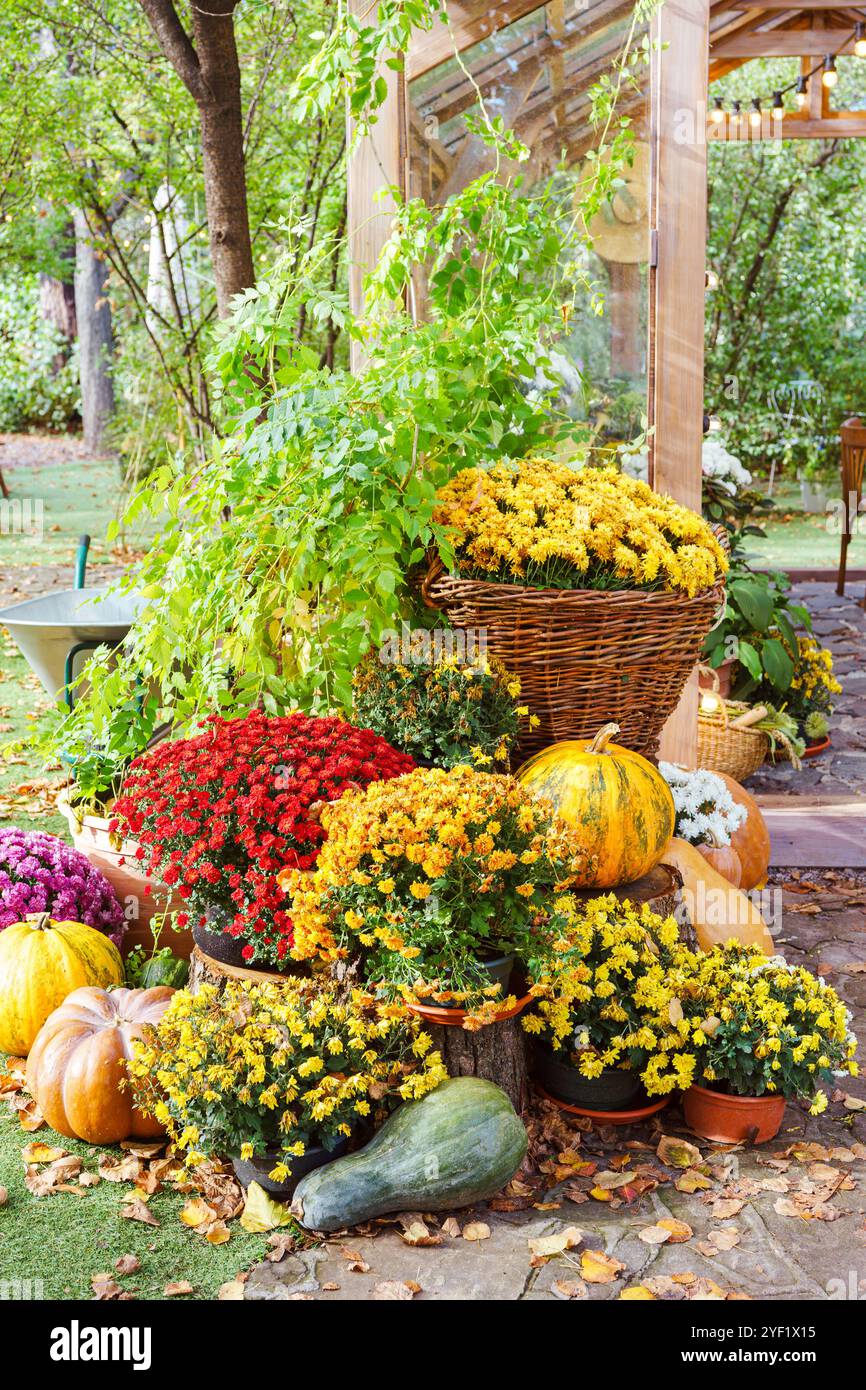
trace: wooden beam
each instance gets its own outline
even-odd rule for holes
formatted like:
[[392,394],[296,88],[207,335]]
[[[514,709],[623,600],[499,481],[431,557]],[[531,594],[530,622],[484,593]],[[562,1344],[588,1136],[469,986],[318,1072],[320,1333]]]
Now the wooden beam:
[[439,19],[428,33],[420,34],[410,48],[406,62],[406,79],[411,81],[453,57],[455,50],[462,52],[528,14],[542,7],[538,0],[504,0],[492,6],[479,0],[474,3],[448,4],[450,26]]
[[547,30],[556,47],[554,52],[548,60],[548,76],[551,89],[558,101],[554,111],[555,124],[560,127],[565,125],[565,109],[562,98],[565,70],[565,59],[563,49],[566,34],[565,13],[565,0],[551,0],[546,6]]
[[823,139],[866,138],[866,111],[832,113],[824,118],[815,119],[811,117],[791,114],[785,117],[780,131],[776,130],[775,123],[771,126],[769,118],[756,133],[750,126],[747,132],[739,135],[728,129],[728,122],[721,128],[711,123],[708,126],[708,139],[713,142],[746,143],[753,141],[777,139]]
[[734,35],[717,43],[711,40],[710,54],[714,60],[734,58],[749,59],[776,57],[798,57],[806,55],[820,56],[829,53],[851,54],[855,50],[852,29],[777,29]]
[[[848,7],[839,4],[839,0],[810,0],[806,3],[791,3],[791,0],[760,0],[760,8],[766,11],[793,10],[802,11],[823,11],[844,9]],[[750,9],[754,0],[727,0],[724,8],[735,10]]]
[[[703,387],[707,185],[707,149],[702,127],[690,142],[683,142],[680,127],[682,112],[706,109],[709,0],[667,0],[653,20],[651,124],[655,162],[651,208],[652,226],[656,228],[657,264],[650,269],[651,359],[650,417],[652,426],[651,485],[698,511],[701,505],[701,450],[703,430]],[[661,734],[660,754],[667,759],[694,767],[697,755],[697,679],[694,675]]]

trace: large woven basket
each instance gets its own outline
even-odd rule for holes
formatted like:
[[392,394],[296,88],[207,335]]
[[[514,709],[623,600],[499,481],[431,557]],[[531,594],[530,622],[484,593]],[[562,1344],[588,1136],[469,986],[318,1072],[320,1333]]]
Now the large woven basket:
[[748,705],[719,698],[717,708],[713,710],[704,708],[704,702],[699,710],[697,760],[700,768],[728,775],[740,783],[756,772],[765,762],[770,752],[771,741],[767,734],[758,730],[732,727],[731,721],[748,710]]
[[473,629],[476,642],[484,641],[488,655],[498,658],[521,680],[521,700],[541,722],[521,737],[518,753],[523,758],[557,740],[591,738],[604,723],[616,722],[620,727],[619,741],[646,756],[655,757],[661,729],[678,702],[724,595],[721,584],[692,598],[678,592],[623,590],[541,590],[449,576],[436,556],[421,586],[426,604],[445,613],[454,629]]

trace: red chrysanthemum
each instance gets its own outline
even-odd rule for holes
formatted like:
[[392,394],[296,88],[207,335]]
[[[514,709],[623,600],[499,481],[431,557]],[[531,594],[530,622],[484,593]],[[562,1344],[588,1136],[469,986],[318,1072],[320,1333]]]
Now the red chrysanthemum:
[[315,863],[325,832],[319,822],[315,803],[338,799],[344,790],[401,775],[416,766],[412,758],[392,748],[383,738],[336,718],[317,718],[298,712],[280,718],[253,711],[241,718],[226,720],[212,715],[196,737],[159,744],[131,763],[110,827],[140,842],[138,854],[148,873],[173,886],[198,914],[224,916],[228,933],[245,939],[244,959],[273,963],[283,961],[291,944],[291,922],[286,909],[288,896],[276,880],[284,867],[308,869]]

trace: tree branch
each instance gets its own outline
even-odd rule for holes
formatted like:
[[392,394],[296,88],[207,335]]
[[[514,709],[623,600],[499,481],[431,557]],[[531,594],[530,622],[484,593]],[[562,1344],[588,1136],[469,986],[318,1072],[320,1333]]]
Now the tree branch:
[[206,94],[198,57],[194,47],[179,18],[171,0],[140,0],[141,5],[164,54],[168,59],[196,102],[201,101]]

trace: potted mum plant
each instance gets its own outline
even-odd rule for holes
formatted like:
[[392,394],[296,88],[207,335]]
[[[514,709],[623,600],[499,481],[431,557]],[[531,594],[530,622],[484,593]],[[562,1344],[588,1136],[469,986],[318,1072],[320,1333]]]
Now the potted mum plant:
[[223,992],[208,984],[193,994],[179,990],[146,1042],[138,1044],[129,1068],[138,1106],[164,1125],[173,1143],[191,1165],[211,1156],[230,1157],[243,1186],[255,1182],[277,1196],[289,1195],[302,1175],[344,1153],[352,1136],[404,1100],[416,1099],[435,1089],[448,1075],[429,1038],[405,1011],[382,1006],[360,989],[341,996],[333,984],[291,978],[282,983],[229,980]]
[[732,838],[746,822],[749,814],[746,805],[736,801],[730,789],[719,774],[705,769],[688,770],[671,763],[659,762],[659,770],[671,789],[676,812],[675,835],[696,847],[714,868],[736,887],[741,885],[742,867],[738,854],[732,846]]
[[277,875],[287,867],[308,870],[314,865],[325,834],[318,814],[322,803],[339,797],[346,788],[396,776],[413,768],[413,761],[370,731],[359,730],[340,718],[315,718],[299,712],[275,718],[255,710],[238,719],[209,718],[197,736],[159,744],[133,762],[114,807],[111,829],[138,840],[137,860],[148,873],[175,889],[186,905],[194,939],[205,953],[230,964],[280,968],[286,966],[293,933],[287,898]]
[[543,458],[528,458],[488,469],[466,468],[439,490],[434,520],[445,529],[451,544],[434,555],[422,588],[427,603],[446,612],[455,626],[486,630],[489,651],[520,679],[524,698],[540,722],[520,739],[523,757],[559,739],[588,737],[610,719],[620,726],[626,746],[653,757],[661,727],[675,706],[719,605],[728,556],[705,519],[614,468],[573,467]]
[[422,766],[451,767],[462,763],[481,768],[499,767],[506,770],[517,740],[521,717],[534,726],[528,707],[517,704],[521,683],[497,661],[478,654],[464,661],[448,653],[433,661],[408,664],[383,660],[379,651],[371,651],[362,661],[353,679],[353,709],[355,721],[388,739]]
[[348,794],[322,815],[328,834],[313,875],[289,875],[295,958],[335,960],[359,954],[364,978],[388,997],[402,997],[414,1010],[460,1007],[478,1027],[516,1006],[509,989],[512,970],[540,952],[549,913],[581,860],[570,831],[545,802],[536,799],[512,777],[459,768],[422,770]]
[[126,930],[124,910],[107,878],[75,849],[53,835],[9,827],[0,829],[0,930],[27,917],[47,912],[54,920],[81,922],[106,934],[119,948]]
[[559,907],[560,934],[552,953],[531,964],[535,1004],[522,1020],[525,1031],[531,1036],[536,1080],[547,1095],[580,1112],[621,1112],[648,1105],[648,1098],[663,1097],[692,1083],[695,1061],[672,1022],[670,1007],[674,994],[667,973],[683,950],[674,918],[661,919],[645,904],[638,907],[609,894],[582,903],[567,895]]
[[796,719],[800,733],[805,742],[804,757],[816,756],[830,745],[829,718],[833,709],[833,697],[841,692],[842,686],[833,673],[833,655],[811,636],[807,635],[799,638],[795,670],[790,685],[788,707],[789,713]]
[[813,1115],[825,1110],[828,1096],[818,1086],[841,1074],[857,1075],[856,1039],[850,1029],[850,1014],[834,990],[808,971],[732,941],[705,954],[687,954],[670,970],[669,981],[677,1000],[683,1049],[693,1053],[696,1078],[684,1097],[684,1115],[692,1130],[706,1138],[728,1144],[741,1141],[764,1142],[778,1134],[787,1101],[804,1101]]

